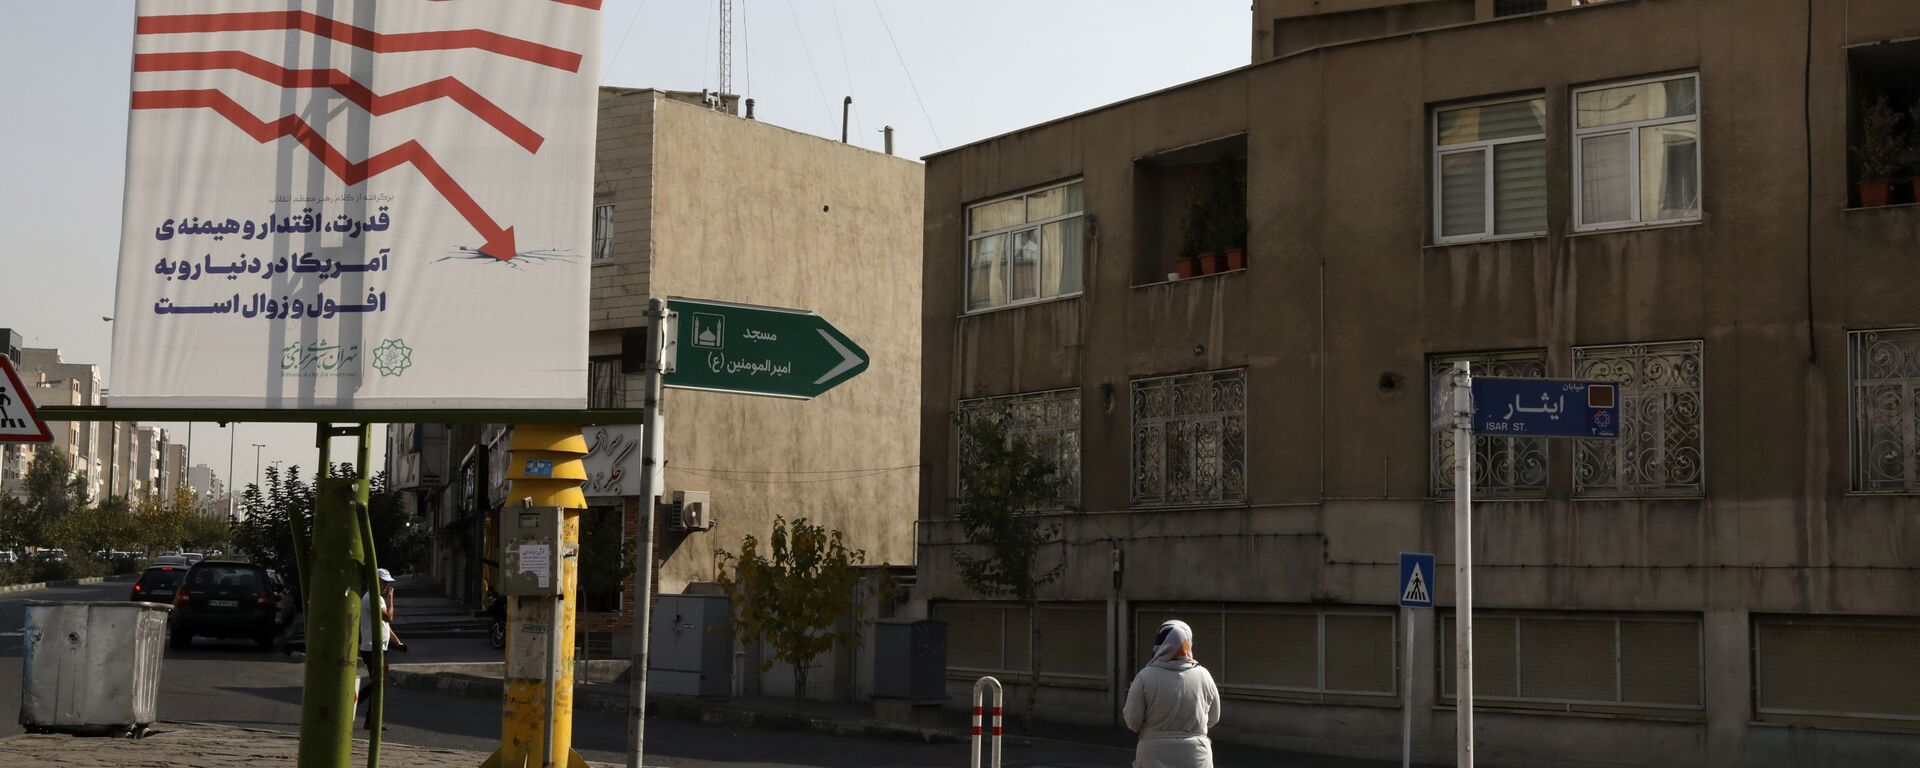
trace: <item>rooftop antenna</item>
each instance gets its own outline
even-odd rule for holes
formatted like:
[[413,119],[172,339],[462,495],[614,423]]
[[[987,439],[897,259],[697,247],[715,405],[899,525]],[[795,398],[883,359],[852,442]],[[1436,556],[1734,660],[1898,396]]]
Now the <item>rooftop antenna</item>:
[[732,83],[731,48],[732,0],[719,0],[719,50],[718,71],[719,77],[718,90],[720,94],[730,95],[734,94]]

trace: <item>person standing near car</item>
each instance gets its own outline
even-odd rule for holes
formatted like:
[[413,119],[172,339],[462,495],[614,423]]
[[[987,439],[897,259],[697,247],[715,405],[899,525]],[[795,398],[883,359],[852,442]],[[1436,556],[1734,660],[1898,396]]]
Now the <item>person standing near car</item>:
[[[406,645],[393,630],[391,625],[394,615],[395,580],[387,569],[381,568],[376,571],[379,584],[378,595],[362,595],[360,659],[369,671],[369,679],[360,689],[355,701],[367,700],[369,689],[374,685],[385,685],[389,657],[385,652],[391,649],[406,650]],[[382,654],[380,669],[373,670],[372,655],[376,634]],[[371,706],[364,729],[371,729]]]

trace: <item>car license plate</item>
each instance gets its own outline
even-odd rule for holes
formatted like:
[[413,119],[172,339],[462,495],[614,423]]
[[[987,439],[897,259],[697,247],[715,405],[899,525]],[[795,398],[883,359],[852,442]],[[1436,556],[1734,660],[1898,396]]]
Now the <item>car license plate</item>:
[[233,600],[209,600],[209,607],[237,607],[239,601]]

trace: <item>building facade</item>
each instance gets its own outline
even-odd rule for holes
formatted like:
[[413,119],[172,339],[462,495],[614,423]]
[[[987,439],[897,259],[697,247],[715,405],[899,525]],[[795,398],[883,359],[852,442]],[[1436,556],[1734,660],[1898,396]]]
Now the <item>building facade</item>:
[[[102,380],[97,365],[89,363],[71,363],[64,361],[58,348],[21,348],[18,368],[23,379],[40,381],[45,386],[57,386],[60,390],[50,398],[44,398],[36,391],[36,403],[49,404],[100,405]],[[57,445],[67,446],[73,460],[72,468],[86,478],[90,498],[97,498],[107,491],[103,459],[110,451],[102,439],[102,424],[96,422],[50,423],[49,427],[55,434]],[[78,394],[67,391],[70,385]]]
[[[810,402],[670,389],[664,397],[667,429],[663,503],[679,492],[709,492],[715,523],[710,529],[682,530],[668,511],[655,511],[657,594],[713,590],[715,548],[737,550],[746,534],[766,539],[776,515],[802,517],[845,533],[849,547],[864,550],[869,563],[908,564],[917,505],[920,255],[922,170],[918,163],[736,116],[727,98],[710,105],[696,94],[603,87],[600,100],[591,281],[589,406],[596,408],[641,408],[641,364],[649,298],[685,297],[804,309],[819,313],[863,347],[873,360],[861,375]],[[511,495],[502,478],[508,434],[492,430],[443,443],[439,459],[406,459],[410,445],[396,446],[389,454],[443,472],[414,495],[443,507],[441,527],[454,526],[436,545],[446,559],[435,566],[449,572],[493,559],[492,512]],[[588,554],[614,552],[634,536],[645,505],[638,496],[638,426],[588,430],[600,476],[589,482],[583,546]],[[623,588],[585,591],[580,626],[592,655],[627,653],[635,594],[631,576]],[[845,675],[818,674],[821,695]],[[405,438],[427,445],[431,431]]]
[[[1161,619],[1185,618],[1227,699],[1217,738],[1380,759],[1398,755],[1402,695],[1413,700],[1415,760],[1444,761],[1453,752],[1451,437],[1430,428],[1429,381],[1457,359],[1479,374],[1620,381],[1624,436],[1615,442],[1476,437],[1474,552],[1478,753],[1490,765],[1920,765],[1920,700],[1905,694],[1920,656],[1920,259],[1920,213],[1904,167],[1868,168],[1856,147],[1914,142],[1874,133],[1920,94],[1915,39],[1920,7],[1893,0],[1829,3],[1715,0],[1511,3],[1260,0],[1253,9],[1253,65],[935,155],[927,163],[919,591],[948,623],[954,692],[986,673],[1023,683],[1029,654],[1025,611],[971,594],[955,573],[956,417],[997,416],[1057,458],[1069,511],[1045,513],[1063,529],[1049,556],[1065,568],[1040,609],[1041,715],[1109,725]],[[1399,551],[1438,554],[1437,609],[1414,616],[1410,691],[1401,680],[1407,629],[1396,606]]]

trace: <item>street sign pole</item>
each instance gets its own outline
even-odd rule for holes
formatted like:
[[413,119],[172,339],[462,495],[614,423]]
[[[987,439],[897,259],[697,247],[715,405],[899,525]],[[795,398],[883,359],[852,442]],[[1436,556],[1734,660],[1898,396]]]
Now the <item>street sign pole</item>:
[[1416,613],[1414,608],[1402,607],[1402,615],[1406,630],[1405,664],[1403,671],[1403,752],[1402,768],[1411,768],[1411,741],[1413,698],[1412,694],[1415,632],[1413,623]]
[[1456,572],[1455,586],[1456,604],[1456,716],[1457,768],[1473,767],[1473,704],[1471,531],[1472,481],[1474,450],[1472,380],[1469,362],[1457,361],[1453,369],[1454,437],[1455,550]]
[[653,521],[660,489],[658,483],[664,443],[662,392],[665,369],[666,328],[668,315],[667,302],[654,297],[648,307],[647,352],[643,389],[643,435],[641,460],[639,532],[635,558],[636,595],[633,616],[629,704],[630,736],[626,768],[643,768],[646,692],[652,587]]

